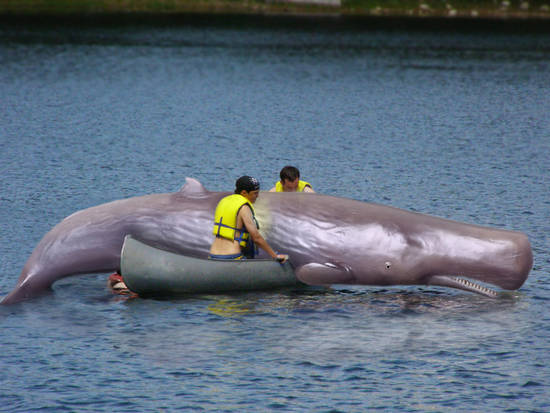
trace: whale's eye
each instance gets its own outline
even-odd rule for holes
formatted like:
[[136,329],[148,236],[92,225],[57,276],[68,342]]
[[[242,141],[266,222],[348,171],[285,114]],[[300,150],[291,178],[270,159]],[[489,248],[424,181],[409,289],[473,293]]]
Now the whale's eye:
[[385,265],[386,269],[390,269],[391,267],[391,262],[385,262]]

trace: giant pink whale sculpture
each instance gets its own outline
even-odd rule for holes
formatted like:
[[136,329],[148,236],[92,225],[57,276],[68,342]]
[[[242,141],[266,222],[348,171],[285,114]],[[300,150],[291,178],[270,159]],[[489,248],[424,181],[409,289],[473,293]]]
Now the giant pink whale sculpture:
[[[372,285],[434,285],[451,287],[495,297],[496,292],[476,282],[491,284],[507,290],[517,289],[525,282],[533,262],[531,247],[526,235],[519,232],[476,226],[380,205],[318,194],[262,192],[255,206],[262,232],[270,244],[278,251],[289,254],[298,280],[311,285],[349,284]],[[219,200],[229,193],[208,191],[196,180],[189,178],[178,193],[156,194],[115,201],[76,212],[63,220],[44,236],[31,255],[24,267],[14,290],[2,300],[3,305],[25,300],[48,290],[55,281],[70,275],[113,271],[119,268],[121,248],[125,236],[129,234],[153,246],[191,256],[206,257],[212,240],[211,234],[214,210]]]

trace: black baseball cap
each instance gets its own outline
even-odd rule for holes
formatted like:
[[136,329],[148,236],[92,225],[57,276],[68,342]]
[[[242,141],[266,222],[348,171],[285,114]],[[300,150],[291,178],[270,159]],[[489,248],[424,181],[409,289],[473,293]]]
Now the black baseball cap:
[[258,190],[260,189],[260,184],[258,180],[256,178],[248,176],[241,176],[236,182],[235,187],[236,185],[235,193],[239,193],[243,190],[247,191],[248,192]]

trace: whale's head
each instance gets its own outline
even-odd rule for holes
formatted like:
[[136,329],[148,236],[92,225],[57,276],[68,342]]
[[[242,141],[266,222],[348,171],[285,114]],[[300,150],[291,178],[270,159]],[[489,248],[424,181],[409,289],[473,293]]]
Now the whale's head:
[[363,239],[364,253],[350,261],[358,284],[396,285],[400,284],[421,285],[436,285],[461,289],[493,297],[497,295],[492,286],[507,290],[516,290],[525,282],[533,264],[533,258],[531,246],[527,236],[523,233],[476,226],[418,214],[410,214],[409,219],[387,221],[379,220],[353,235],[357,239]]
[[296,200],[298,206],[288,206],[284,212],[291,218],[279,217],[277,224],[284,231],[278,231],[277,237],[291,237],[293,248],[288,252],[293,256],[306,261],[304,266],[298,265],[297,277],[308,284],[417,285],[437,285],[462,289],[493,297],[498,295],[490,286],[508,290],[518,289],[525,281],[532,267],[533,259],[530,243],[526,235],[518,232],[478,226],[375,204],[369,204],[348,200],[322,198],[306,195]]

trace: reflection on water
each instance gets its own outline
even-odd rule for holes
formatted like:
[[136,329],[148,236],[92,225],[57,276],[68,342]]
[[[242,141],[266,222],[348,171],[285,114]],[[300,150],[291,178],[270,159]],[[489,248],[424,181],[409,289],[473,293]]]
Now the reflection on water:
[[250,314],[254,312],[254,308],[250,306],[250,303],[246,303],[240,302],[225,298],[222,298],[217,300],[213,303],[208,306],[208,311],[216,315],[224,317],[232,317],[246,314]]

